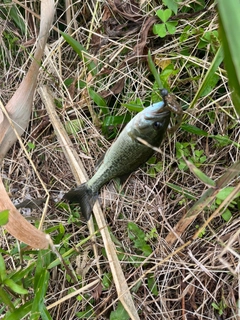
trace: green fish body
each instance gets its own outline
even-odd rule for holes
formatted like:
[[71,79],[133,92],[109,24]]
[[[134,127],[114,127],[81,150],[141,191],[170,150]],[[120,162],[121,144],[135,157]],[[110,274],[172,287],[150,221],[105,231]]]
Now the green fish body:
[[146,108],[137,114],[125,127],[117,139],[108,150],[105,155],[102,163],[92,178],[85,183],[71,190],[63,196],[63,197],[71,202],[80,203],[81,211],[86,220],[89,220],[91,215],[93,206],[97,198],[98,192],[102,186],[112,179],[118,177],[120,178],[128,175],[148,160],[154,152],[152,148],[138,141],[137,138],[144,139],[150,146],[159,147],[162,141],[169,124],[170,118],[170,111],[165,106],[164,102],[158,102]]

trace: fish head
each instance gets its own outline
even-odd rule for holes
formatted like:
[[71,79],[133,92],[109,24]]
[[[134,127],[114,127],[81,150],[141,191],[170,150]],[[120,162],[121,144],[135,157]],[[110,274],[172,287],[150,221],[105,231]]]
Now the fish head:
[[151,105],[143,110],[134,117],[129,129],[131,131],[130,136],[136,139],[138,137],[145,140],[149,143],[154,146],[159,146],[168,127],[170,121],[170,117],[171,113],[165,106],[163,101]]

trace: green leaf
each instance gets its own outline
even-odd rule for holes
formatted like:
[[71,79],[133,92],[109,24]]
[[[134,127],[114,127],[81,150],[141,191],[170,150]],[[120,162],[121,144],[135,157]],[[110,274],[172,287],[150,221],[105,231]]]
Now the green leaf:
[[8,222],[9,214],[9,210],[3,210],[5,211],[1,211],[0,214],[0,226],[6,225]]
[[102,280],[103,289],[108,290],[110,287],[112,283],[112,274],[110,273],[104,273]]
[[165,23],[171,16],[172,15],[172,11],[169,9],[164,10],[158,9],[160,10],[157,10],[156,14],[159,18],[159,19]]
[[196,197],[191,193],[183,189],[185,188],[181,187],[180,187],[174,184],[170,183],[166,183],[168,187],[169,186],[172,189],[182,194],[187,198],[192,200],[196,200]]
[[88,69],[91,73],[92,75],[96,75],[97,73],[97,67],[93,61],[90,55],[87,51],[79,42],[74,39],[69,35],[65,33],[60,31],[61,34],[65,41],[69,43],[69,44],[73,49],[86,64]]
[[[12,302],[11,303],[11,299],[9,293],[6,292],[2,287],[1,285],[0,288],[0,299],[1,303],[2,303],[9,308],[12,313],[15,309],[15,308]],[[21,319],[19,318],[14,318],[17,319]]]
[[201,92],[200,98],[201,97],[202,97],[206,96],[213,91],[213,90],[216,86],[216,85],[218,82],[220,77],[217,74],[213,74],[204,88]]
[[35,262],[31,264],[27,267],[23,267],[25,268],[19,270],[13,274],[12,273],[10,278],[14,281],[17,282],[21,280],[25,277],[31,277],[30,273],[32,272],[33,268],[35,268]]
[[15,5],[15,4],[10,3],[12,4],[12,6],[9,12],[9,16],[10,16],[21,31],[21,32],[23,36],[26,32],[26,25],[25,21],[22,17],[19,11]]
[[163,3],[170,9],[175,13],[175,15],[177,14],[178,6],[177,1],[175,0],[163,0]]
[[146,243],[145,239],[146,235],[145,234],[135,223],[131,222],[129,222],[128,225],[128,234],[130,239],[134,242],[134,246],[135,248],[140,250],[145,256],[149,256],[152,252],[151,246]]
[[233,144],[235,147],[240,148],[240,144],[239,144],[236,142],[232,140],[227,136],[225,135],[226,136],[218,135],[209,135],[209,137],[213,138],[219,142],[221,146],[225,146]]
[[143,110],[144,109],[141,105],[132,103],[127,103],[129,104],[121,104],[128,109],[130,111],[139,112]]
[[16,309],[14,310],[16,311],[7,314],[4,318],[4,320],[12,320],[21,319],[25,319],[26,315],[30,312],[32,304],[32,300],[30,300],[23,305]]
[[9,278],[7,278],[3,281],[4,285],[5,285],[13,291],[19,294],[26,294],[29,292],[21,286],[16,283],[11,279]]
[[111,312],[110,316],[110,320],[129,320],[129,316],[127,312],[124,308],[120,301],[119,300],[116,310]]
[[130,114],[126,113],[128,114],[126,114],[119,116],[108,116],[104,119],[103,123],[103,127],[111,127],[111,126],[115,127],[122,124],[127,123],[129,122],[131,118]]
[[87,306],[86,309],[87,310],[81,311],[76,313],[77,318],[85,320],[88,319],[96,319],[95,315],[94,314],[93,308],[91,306]]
[[76,136],[79,132],[82,127],[83,129],[84,123],[82,120],[83,119],[71,119],[73,120],[66,121],[64,125],[64,127],[66,131],[69,135],[73,135]]
[[223,219],[227,222],[230,221],[231,217],[232,219],[232,214],[230,210],[228,209],[226,209],[222,215],[221,215]]
[[165,24],[155,24],[153,27],[153,33],[159,35],[159,37],[163,38],[165,37],[167,33],[166,29]]
[[222,46],[220,46],[215,56],[213,61],[208,70],[198,90],[193,99],[189,108],[193,108],[193,107],[198,99],[206,89],[207,88],[210,86],[212,79],[220,64],[222,63],[224,55]]
[[[235,187],[228,187],[221,189],[216,196],[216,198],[222,200],[222,201],[224,200],[233,192],[234,188]],[[240,196],[240,192],[234,197],[236,198]]]
[[181,125],[181,129],[183,129],[183,130],[188,132],[194,134],[201,136],[206,136],[207,138],[208,134],[207,132],[203,130],[198,128],[198,127],[188,124],[184,124],[186,123],[182,124]]
[[225,59],[224,61],[226,68],[228,74],[229,84],[233,91],[232,96],[233,103],[237,113],[240,117],[240,62],[239,58],[240,46],[240,39],[239,35],[240,25],[239,15],[240,9],[240,2],[237,0],[229,0],[227,1],[223,0],[219,0],[218,3],[219,20],[220,28],[220,36],[222,40],[225,55]]
[[0,252],[0,279],[2,283],[7,277],[6,268],[4,260],[1,254]]
[[155,64],[153,60],[152,59],[150,49],[148,52],[148,56],[147,61],[148,59],[148,65],[151,72],[154,77],[156,82],[157,82],[158,86],[158,89],[163,89],[163,85],[161,80],[159,76],[159,74],[155,66]]
[[191,162],[185,159],[184,159],[188,167],[193,174],[201,181],[206,185],[210,187],[215,187],[216,185],[215,181],[214,181],[203,173],[200,169],[196,168]]
[[38,281],[36,286],[34,294],[34,298],[31,311],[31,315],[30,320],[35,320],[39,319],[40,315],[41,315],[41,311],[44,307],[44,298],[48,287],[49,273],[47,270],[42,270],[42,271],[39,277],[38,276]]
[[39,286],[39,282],[42,278],[43,275],[41,274],[45,273],[45,269],[49,266],[50,261],[50,257],[51,253],[50,250],[40,250],[38,254],[38,256],[35,273],[34,276],[34,289],[35,293],[37,291]]
[[166,22],[166,28],[169,33],[173,35],[174,33],[175,35],[176,29],[177,22],[176,21],[172,21],[170,22]]
[[151,292],[154,296],[158,296],[158,292],[156,282],[154,275],[155,274],[149,274],[148,277],[148,286]]
[[105,114],[109,113],[109,112],[106,101],[105,100],[105,99],[91,88],[88,88],[88,90],[89,94],[92,99],[96,104],[97,106],[101,107],[102,112]]

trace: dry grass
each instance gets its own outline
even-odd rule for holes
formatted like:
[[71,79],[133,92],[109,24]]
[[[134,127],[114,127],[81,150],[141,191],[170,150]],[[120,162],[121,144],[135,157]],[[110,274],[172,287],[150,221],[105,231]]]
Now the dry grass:
[[[226,223],[220,215],[209,224],[203,237],[199,237],[185,246],[195,233],[197,225],[202,225],[212,213],[211,207],[203,211],[174,245],[169,247],[164,239],[183,215],[196,202],[169,188],[166,183],[173,183],[192,193],[197,201],[207,188],[188,170],[179,170],[176,155],[176,142],[191,142],[196,150],[203,150],[208,160],[199,168],[215,181],[239,158],[239,148],[233,144],[221,146],[213,139],[198,136],[179,129],[175,134],[167,136],[157,156],[164,169],[153,178],[146,174],[147,166],[132,174],[123,187],[110,183],[102,189],[100,198],[111,232],[116,239],[117,250],[121,255],[121,265],[130,287],[136,307],[142,319],[240,319],[239,304],[240,259],[239,211],[236,206],[232,210],[232,219]],[[120,29],[123,34],[110,36],[103,32],[103,22],[113,9],[105,2],[77,2],[73,5],[70,0],[68,11],[58,3],[55,28],[63,28],[67,23],[69,32],[88,50],[96,63],[110,72],[101,77],[91,77],[86,66],[68,44],[64,42],[59,33],[53,30],[38,84],[48,84],[53,91],[58,104],[62,106],[58,111],[64,125],[73,119],[80,119],[85,125],[77,134],[70,136],[89,175],[93,175],[95,163],[111,144],[102,134],[99,124],[104,119],[84,89],[66,88],[65,83],[67,79],[84,79],[97,93],[105,92],[113,114],[125,114],[125,108],[119,105],[151,94],[152,82],[145,59],[141,56],[135,64],[124,63],[127,49],[130,53],[139,40],[140,29],[124,35],[131,27]],[[226,74],[222,66],[218,71],[220,78],[209,94],[198,99],[192,109],[186,108],[192,101],[213,59],[213,55],[209,45],[202,51],[198,49],[199,35],[195,32],[183,43],[179,43],[179,35],[188,24],[195,30],[203,28],[207,31],[217,30],[217,14],[212,6],[208,10],[190,19],[182,19],[177,28],[176,35],[161,40],[153,35],[148,37],[148,47],[160,62],[170,59],[178,73],[169,80],[170,86],[185,109],[184,122],[205,130],[210,135],[227,135],[233,142],[240,143],[240,130],[236,123],[228,88]],[[59,243],[60,252],[76,246],[89,232],[84,222],[69,221],[70,210],[55,206],[61,195],[75,184],[70,168],[54,133],[40,96],[36,94],[32,116],[28,129],[22,138],[25,144],[32,142],[35,147],[28,152],[35,165],[33,169],[17,143],[11,150],[2,165],[1,173],[14,202],[20,202],[27,198],[39,198],[45,196],[43,188],[37,178],[35,172],[39,173],[51,196],[46,219],[44,225],[45,229],[62,224],[68,236]],[[113,282],[110,287],[98,294],[98,288],[89,290],[89,296],[85,295],[81,302],[72,298],[49,309],[53,319],[77,319],[76,313],[91,305],[98,319],[108,319],[118,300],[115,287]],[[22,50],[18,45],[15,53],[2,45],[0,66],[2,75],[1,98],[5,104],[16,89],[27,68],[31,54],[32,46]],[[71,265],[82,286],[99,278],[90,240],[71,258]],[[70,288],[79,288],[69,278],[63,266],[59,266],[52,271],[46,298],[46,306],[56,302],[68,293]],[[134,245],[128,234],[128,224],[131,220],[147,235],[155,228],[154,238],[148,240],[153,253],[146,257]],[[31,16],[28,23],[29,34],[18,39],[22,44],[35,39],[39,21]],[[98,236],[97,244],[102,275],[109,273],[109,265],[104,253],[102,239]],[[160,3],[151,1],[142,3],[143,15],[151,15]],[[6,250],[15,246],[15,239],[3,234],[0,246]],[[124,88],[119,94],[110,95],[111,89],[124,77],[125,81]],[[148,284],[149,273],[154,277],[158,292],[155,296]],[[24,214],[40,220],[42,208],[40,207]],[[225,305],[222,316],[212,307],[212,303]],[[4,32],[10,28],[13,33],[12,24],[2,22],[1,27]],[[114,12],[115,21],[120,26],[125,20]],[[18,261],[8,260],[8,268],[16,268]],[[34,2],[29,2],[29,8],[37,13]],[[189,57],[182,54],[183,48],[189,48]],[[100,115],[97,120],[90,117],[93,113]],[[232,182],[232,186],[239,184],[239,178]],[[186,0],[185,5],[196,1]],[[176,251],[183,245],[183,250]]]

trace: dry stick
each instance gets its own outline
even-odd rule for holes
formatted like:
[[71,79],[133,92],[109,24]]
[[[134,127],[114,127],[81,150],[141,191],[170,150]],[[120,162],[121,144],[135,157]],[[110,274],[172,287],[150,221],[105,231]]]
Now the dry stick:
[[[72,144],[55,110],[55,106],[50,90],[45,86],[39,88],[39,92],[42,99],[44,103],[55,131],[58,139],[61,144],[68,162],[69,162],[72,172],[77,183],[78,184],[87,180],[87,174],[79,158],[77,153]],[[92,218],[91,218],[88,224],[90,230],[90,234],[94,234],[94,230]],[[96,245],[93,244],[93,248],[96,259],[98,256]],[[101,271],[98,261],[97,264],[99,276],[101,275]]]
[[[103,240],[109,263],[118,295],[119,299],[131,318],[135,320],[140,320],[136,309],[120,264],[116,252],[116,248],[114,244],[111,239],[104,217],[103,213],[101,209],[98,200],[93,207],[93,211],[102,236]],[[88,179],[87,174],[78,155],[76,151],[73,147],[71,142],[62,125],[55,110],[55,107],[51,92],[49,90],[46,86],[42,86],[39,90],[41,97],[44,102],[55,130],[60,143],[61,143],[62,147],[65,152],[65,155],[69,163],[77,183],[81,182],[82,183]],[[92,218],[88,223],[88,227],[92,229],[91,225],[93,225]],[[94,232],[91,229],[90,232]]]

